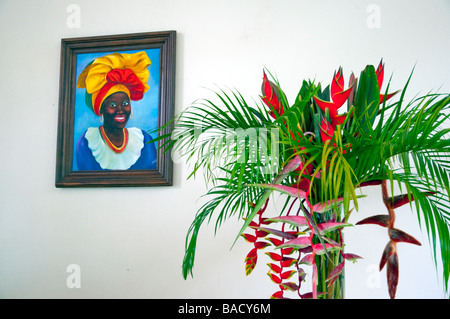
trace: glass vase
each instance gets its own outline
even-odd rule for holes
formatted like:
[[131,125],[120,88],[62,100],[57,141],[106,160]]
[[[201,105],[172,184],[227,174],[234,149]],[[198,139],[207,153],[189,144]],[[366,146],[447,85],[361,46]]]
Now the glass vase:
[[[336,266],[340,265],[343,261],[342,250],[327,250],[327,254],[316,255],[315,260],[317,268],[317,285],[318,299],[344,299],[344,273],[345,269],[340,273],[337,279],[332,282],[328,279],[332,273]],[[340,220],[340,210],[336,211],[334,210],[330,210],[316,216],[316,223],[328,222]],[[340,246],[343,247],[343,235],[341,230],[335,230],[325,234],[326,237]],[[320,240],[315,236],[314,242],[320,243]]]

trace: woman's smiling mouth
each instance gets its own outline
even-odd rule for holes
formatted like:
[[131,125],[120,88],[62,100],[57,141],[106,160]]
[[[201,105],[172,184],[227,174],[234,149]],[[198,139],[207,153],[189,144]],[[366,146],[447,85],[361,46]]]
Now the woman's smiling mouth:
[[114,118],[115,121],[121,123],[125,122],[126,120],[126,116],[124,115],[116,115]]

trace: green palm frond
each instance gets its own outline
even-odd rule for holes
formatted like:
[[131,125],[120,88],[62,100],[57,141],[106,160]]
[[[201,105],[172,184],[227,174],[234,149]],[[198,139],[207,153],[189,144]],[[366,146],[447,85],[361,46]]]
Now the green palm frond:
[[[250,204],[256,199],[261,197],[263,192],[255,188],[241,187],[241,182],[251,183],[256,180],[250,169],[246,169],[241,181],[239,183],[236,174],[232,180],[225,178],[219,178],[216,182],[223,182],[211,188],[204,196],[207,201],[198,211],[189,229],[186,237],[185,254],[183,261],[183,275],[185,279],[189,275],[193,275],[192,270],[193,270],[198,234],[201,227],[205,221],[210,222],[213,217],[216,217],[215,228],[215,232],[228,217],[235,215],[239,218],[245,217],[253,210]],[[226,172],[232,176],[234,175],[230,172]]]
[[251,204],[255,203],[264,193],[261,189],[244,186],[255,184],[272,182],[274,175],[278,172],[283,152],[277,149],[283,145],[278,144],[279,129],[267,118],[267,113],[258,107],[250,107],[242,95],[236,92],[229,94],[222,90],[215,94],[219,101],[203,100],[190,107],[178,117],[176,127],[171,139],[174,149],[182,151],[181,155],[194,164],[189,176],[193,176],[201,169],[207,183],[213,185],[204,197],[206,202],[199,210],[188,231],[186,242],[186,251],[183,263],[183,273],[184,277],[192,273],[198,231],[203,223],[215,217],[215,227],[216,231],[225,220],[232,216],[239,218],[246,218],[252,210]]
[[450,278],[450,202],[447,195],[436,190],[435,194],[427,196],[423,195],[430,190],[430,184],[422,178],[413,174],[407,174],[403,173],[393,173],[393,179],[400,183],[405,187],[408,194],[414,198],[415,205],[420,227],[425,226],[426,233],[431,245],[434,256],[434,260],[437,268],[439,259],[442,263],[442,269],[444,288],[447,292]]
[[221,166],[226,158],[226,163],[235,162],[246,162],[244,156],[251,156],[255,154],[248,154],[251,150],[244,151],[249,146],[247,141],[254,142],[262,136],[261,131],[267,129],[268,118],[264,116],[262,110],[251,108],[240,94],[234,92],[232,97],[223,91],[216,94],[221,102],[220,106],[210,100],[200,101],[189,108],[178,117],[173,135],[171,140],[175,149],[184,152],[180,155],[186,157],[186,161],[196,163],[190,175],[194,175],[201,166],[209,180],[214,182],[214,169]]

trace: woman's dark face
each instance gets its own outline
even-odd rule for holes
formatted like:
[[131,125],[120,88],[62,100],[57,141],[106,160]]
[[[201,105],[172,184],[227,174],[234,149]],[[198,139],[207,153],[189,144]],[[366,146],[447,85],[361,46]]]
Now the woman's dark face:
[[128,121],[131,112],[131,108],[130,101],[128,95],[122,92],[116,92],[108,97],[104,100],[101,107],[101,111],[103,115],[104,121],[104,126],[113,129],[123,129]]

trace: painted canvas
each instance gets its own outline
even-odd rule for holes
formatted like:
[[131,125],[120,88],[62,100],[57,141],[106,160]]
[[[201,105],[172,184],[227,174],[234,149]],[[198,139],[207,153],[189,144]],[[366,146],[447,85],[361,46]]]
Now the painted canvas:
[[163,147],[171,133],[171,125],[174,113],[175,88],[176,30],[154,32],[61,39],[61,61],[56,172],[55,187],[156,186],[171,186],[173,165],[170,150],[165,151]]
[[78,54],[76,70],[77,86],[75,100],[73,170],[96,170],[111,169],[115,170],[142,169],[156,169],[156,143],[148,143],[156,136],[152,136],[148,133],[158,127],[160,48],[153,49],[112,52]]

